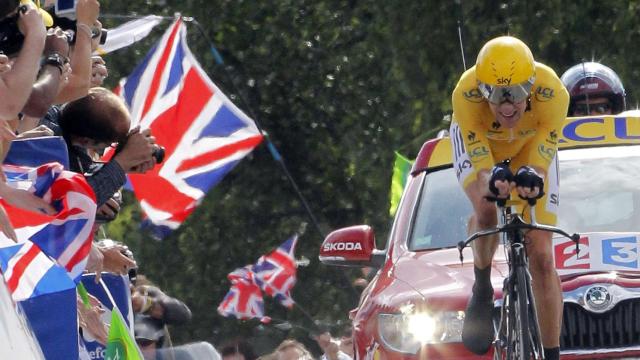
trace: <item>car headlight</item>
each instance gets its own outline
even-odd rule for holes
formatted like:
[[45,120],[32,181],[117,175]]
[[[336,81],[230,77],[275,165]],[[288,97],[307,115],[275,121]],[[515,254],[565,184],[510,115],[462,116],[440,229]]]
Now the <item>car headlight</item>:
[[434,344],[456,342],[461,342],[461,336],[464,313],[462,310],[455,312],[442,312],[433,314],[426,312],[410,312],[390,314],[386,314],[382,313],[378,315],[378,333],[385,346],[395,351],[405,353],[416,354],[423,344]]

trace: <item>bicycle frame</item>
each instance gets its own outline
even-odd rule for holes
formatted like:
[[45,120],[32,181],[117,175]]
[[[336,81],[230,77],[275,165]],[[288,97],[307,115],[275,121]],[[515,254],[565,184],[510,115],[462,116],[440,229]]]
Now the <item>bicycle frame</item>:
[[[500,318],[498,324],[493,323],[496,330],[496,337],[494,341],[494,359],[540,359],[544,358],[535,300],[531,283],[531,277],[528,267],[528,258],[526,248],[524,230],[515,228],[501,234],[509,270],[509,274],[503,284],[503,295],[500,310]],[[512,206],[499,207],[499,219],[498,228],[503,227],[508,224],[526,224],[521,217],[513,212]],[[535,225],[535,208],[530,206],[531,222]],[[517,346],[511,346],[515,340]],[[523,310],[528,314],[521,314]]]
[[528,360],[533,359],[545,359],[541,340],[541,336],[528,266],[528,258],[526,253],[525,230],[540,230],[552,232],[568,237],[578,244],[580,236],[576,234],[571,235],[556,227],[538,224],[535,221],[535,202],[529,204],[531,223],[526,223],[519,214],[513,212],[512,208],[515,202],[500,200],[498,208],[500,213],[498,226],[494,229],[480,231],[472,235],[466,240],[458,243],[461,262],[463,261],[463,249],[470,243],[480,237],[501,233],[509,269],[509,273],[503,284],[503,295],[500,308],[500,319],[498,323],[494,323],[495,334],[494,347],[494,360],[515,359]]

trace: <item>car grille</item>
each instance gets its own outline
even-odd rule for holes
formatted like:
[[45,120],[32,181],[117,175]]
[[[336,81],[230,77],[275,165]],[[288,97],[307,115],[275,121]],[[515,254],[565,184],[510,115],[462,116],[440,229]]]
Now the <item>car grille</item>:
[[612,348],[617,348],[638,345],[640,337],[640,300],[633,299],[621,302],[609,311],[601,314],[593,313],[586,310],[580,305],[572,303],[565,303],[564,307],[561,342],[561,347],[563,351],[575,349],[580,350]]

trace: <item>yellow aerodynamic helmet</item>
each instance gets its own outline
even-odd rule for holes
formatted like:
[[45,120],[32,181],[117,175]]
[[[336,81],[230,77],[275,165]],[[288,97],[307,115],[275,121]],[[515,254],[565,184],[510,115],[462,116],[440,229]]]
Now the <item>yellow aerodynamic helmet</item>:
[[488,101],[495,103],[500,103],[504,101],[518,102],[529,96],[532,86],[535,81],[535,64],[532,53],[526,44],[517,38],[509,36],[501,36],[491,40],[484,45],[478,55],[475,69],[479,90]]

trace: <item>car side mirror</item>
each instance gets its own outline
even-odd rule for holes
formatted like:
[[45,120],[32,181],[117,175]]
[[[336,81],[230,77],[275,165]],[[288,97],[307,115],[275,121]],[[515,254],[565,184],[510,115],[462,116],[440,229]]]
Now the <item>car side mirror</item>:
[[370,226],[364,225],[358,225],[335,230],[328,235],[323,242],[320,249],[319,258],[322,263],[329,265],[362,267],[366,266],[378,268],[383,264],[386,255],[384,251],[376,249],[374,231]]

